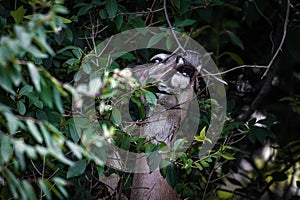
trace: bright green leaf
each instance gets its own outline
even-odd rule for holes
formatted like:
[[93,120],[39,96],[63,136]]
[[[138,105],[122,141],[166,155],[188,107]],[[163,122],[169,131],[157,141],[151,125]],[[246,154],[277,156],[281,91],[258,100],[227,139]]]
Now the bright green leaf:
[[60,93],[58,91],[56,88],[53,88],[54,102],[56,106],[56,107],[61,114],[62,114],[64,113],[63,106]]
[[232,154],[226,153],[220,153],[220,157],[221,155],[224,159],[229,160],[235,160],[236,158],[231,155]]
[[0,145],[1,143],[0,150],[0,154],[2,158],[1,160],[0,158],[0,162],[2,159],[2,161],[7,163],[8,161],[9,163],[10,157],[11,159],[13,149],[10,141],[8,136],[4,135],[0,135]]
[[42,143],[43,141],[43,140],[42,136],[41,136],[39,131],[37,127],[33,121],[31,120],[26,120],[26,125],[27,123],[28,128],[32,135],[36,140],[37,142]]
[[206,125],[200,132],[199,136],[194,136],[194,139],[199,142],[203,142],[206,138]]
[[40,124],[40,127],[42,135],[47,146],[48,147],[53,147],[53,139],[51,135],[43,124]]
[[20,24],[23,20],[23,18],[26,12],[26,9],[22,8],[24,7],[22,6],[17,9],[18,10],[12,11],[10,13],[11,15],[14,19],[17,24]]
[[39,92],[41,91],[40,80],[40,73],[37,67],[31,62],[27,62],[27,64],[30,76],[33,83],[37,91]]
[[18,119],[12,114],[8,112],[5,112],[5,117],[7,122],[8,130],[10,134],[14,134],[16,131],[18,127]]

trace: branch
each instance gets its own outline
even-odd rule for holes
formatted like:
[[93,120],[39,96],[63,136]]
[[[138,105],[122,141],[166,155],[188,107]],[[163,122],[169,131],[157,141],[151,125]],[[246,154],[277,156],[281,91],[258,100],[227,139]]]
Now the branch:
[[248,120],[249,118],[252,114],[258,107],[267,94],[270,90],[272,85],[272,81],[278,69],[278,62],[274,63],[279,53],[280,52],[286,36],[289,16],[290,6],[290,0],[287,0],[287,4],[286,17],[285,16],[283,35],[279,46],[277,50],[269,63],[267,67],[268,67],[264,74],[262,78],[266,76],[268,73],[268,75],[264,84],[260,91],[253,101],[248,110],[239,117],[239,120],[244,121]]
[[167,11],[166,0],[164,0],[164,6],[163,4],[164,12],[165,16],[169,27],[173,36],[175,40],[178,45],[178,46],[183,52],[187,52],[186,51],[182,46],[177,37],[175,31],[174,33],[174,28],[171,23],[169,19],[169,17]]
[[240,65],[242,66],[238,66],[228,70],[222,72],[216,73],[209,73],[202,75],[201,76],[201,77],[208,76],[213,76],[225,74],[229,72],[233,71],[237,69],[246,68],[268,68],[268,66],[254,65]]
[[283,33],[281,41],[279,46],[272,58],[268,65],[268,68],[267,69],[261,78],[264,78],[268,73],[270,68],[274,62],[278,55],[281,50],[285,40],[287,32],[287,28],[289,19],[290,7],[290,0],[287,0],[287,6],[286,15],[284,23]]

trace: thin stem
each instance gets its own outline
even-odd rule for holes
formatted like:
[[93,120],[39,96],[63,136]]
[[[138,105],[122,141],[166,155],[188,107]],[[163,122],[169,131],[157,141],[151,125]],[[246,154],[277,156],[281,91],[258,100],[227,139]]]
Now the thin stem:
[[280,44],[272,58],[268,65],[268,68],[267,69],[261,78],[264,78],[266,76],[269,71],[269,69],[274,62],[276,58],[277,58],[279,53],[282,49],[282,47],[286,38],[288,22],[289,22],[290,5],[290,0],[287,0],[287,7],[285,19],[284,24],[283,33],[282,38]]
[[164,12],[168,25],[175,40],[178,45],[178,46],[183,52],[187,52],[186,51],[182,46],[177,37],[175,31],[174,33],[174,28],[171,23],[169,19],[169,17],[167,11],[166,0],[164,0],[164,4],[163,9],[164,7]]

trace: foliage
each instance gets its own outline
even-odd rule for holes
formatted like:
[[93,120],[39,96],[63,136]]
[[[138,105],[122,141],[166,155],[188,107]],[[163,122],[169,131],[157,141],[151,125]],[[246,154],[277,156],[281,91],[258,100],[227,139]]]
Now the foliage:
[[[155,87],[141,87],[122,69],[130,63],[145,63],[156,51],[152,49],[143,49],[123,55],[105,69],[108,71],[95,79],[101,84],[89,86],[85,85],[74,85],[73,82],[90,73],[91,68],[83,63],[85,56],[100,42],[114,34],[137,27],[156,26],[168,27],[167,18],[163,11],[163,1],[152,1],[80,0],[63,2],[59,0],[25,0],[23,1],[0,1],[0,8],[0,139],[0,196],[6,199],[53,199],[84,199],[111,198],[111,189],[98,179],[103,175],[117,174],[120,179],[119,193],[129,196],[132,174],[116,171],[105,166],[107,149],[105,140],[110,139],[122,149],[137,152],[146,152],[149,158],[155,150],[164,151],[167,147],[163,142],[151,143],[142,138],[124,133],[119,127],[122,120],[121,111],[116,107],[109,105],[109,99],[115,97],[126,87],[133,91],[133,95],[124,97],[125,102],[132,102],[134,112],[130,114],[138,119],[145,117],[145,109],[140,97],[144,96],[150,106],[156,105]],[[250,120],[240,121],[240,115],[247,110],[266,82],[260,78],[265,71],[255,68],[243,68],[224,74],[223,78],[227,81],[228,118],[219,141],[206,157],[199,159],[198,154],[203,142],[210,142],[210,138],[206,134],[206,130],[214,113],[210,113],[210,106],[215,102],[204,92],[199,94],[199,105],[201,112],[201,120],[199,126],[199,133],[195,133],[194,141],[185,153],[179,150],[186,145],[185,140],[177,140],[167,158],[172,164],[162,168],[161,172],[171,186],[175,188],[182,199],[256,199],[260,198],[279,199],[299,199],[299,140],[298,136],[299,124],[299,69],[295,66],[299,66],[299,3],[291,1],[292,8],[290,14],[287,40],[279,59],[273,64],[278,66],[277,75],[273,77],[270,91],[255,109],[263,114],[262,120],[256,115]],[[279,44],[281,38],[287,1],[271,0],[266,1],[216,0],[199,0],[193,1],[173,0],[167,2],[168,16],[175,30],[186,33],[210,51],[215,62],[223,71],[246,63],[267,65]],[[99,112],[95,123],[87,123],[81,132],[76,130],[74,116],[72,110],[72,98],[79,94],[88,96],[91,88],[101,91],[93,105]],[[148,43],[149,47],[161,41],[161,35],[156,35]],[[100,131],[95,128],[95,124],[100,124]],[[77,71],[81,65],[84,71]],[[125,81],[115,78],[122,77]],[[163,158],[160,164],[165,164]]]

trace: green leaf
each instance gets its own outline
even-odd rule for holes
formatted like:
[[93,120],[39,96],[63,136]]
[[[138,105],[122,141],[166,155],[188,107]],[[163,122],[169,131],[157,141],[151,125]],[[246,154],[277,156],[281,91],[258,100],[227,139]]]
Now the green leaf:
[[145,97],[147,102],[150,109],[151,110],[153,110],[157,102],[157,98],[156,98],[155,94],[147,90],[145,92]]
[[27,95],[33,91],[33,87],[27,84],[21,88],[18,94],[18,96]]
[[123,24],[124,19],[123,21],[123,15],[119,15],[115,18],[114,22],[118,31],[120,31]]
[[12,11],[10,13],[11,15],[14,19],[17,24],[20,24],[23,20],[23,18],[26,12],[26,9],[22,8],[24,7],[22,6],[17,9],[18,10]]
[[199,136],[194,136],[194,139],[199,142],[203,142],[206,138],[206,125],[200,132]]
[[74,164],[70,166],[67,172],[67,178],[70,178],[78,176],[83,174],[86,168],[86,160],[80,160],[75,162],[74,163]]
[[115,108],[112,109],[112,120],[115,125],[119,126],[122,122],[122,117],[121,113],[119,109],[115,107]]
[[203,170],[203,167],[198,163],[196,162],[194,163],[197,168],[201,171]]
[[180,10],[181,4],[181,0],[173,0],[173,2],[176,8]]
[[53,106],[52,96],[51,91],[51,87],[49,87],[44,81],[43,84],[43,88],[42,86],[43,90],[42,88],[41,98],[46,105],[50,108],[54,107]]
[[0,73],[0,86],[6,91],[14,95],[15,95],[15,92],[12,86],[12,82],[11,81],[7,75],[7,73],[1,70]]
[[111,18],[115,16],[117,12],[118,6],[117,1],[115,0],[106,0],[105,6],[108,14],[109,16],[109,18]]
[[208,168],[209,166],[209,165],[206,161],[202,160],[201,159],[200,163],[204,168]]
[[22,115],[24,115],[26,111],[26,107],[24,103],[20,100],[18,101],[17,102],[17,108],[18,112]]
[[256,139],[262,144],[264,144],[264,143],[267,138],[267,137],[271,137],[272,139],[273,135],[272,137],[272,132],[271,132],[267,129],[263,127],[259,127],[255,126],[251,128],[249,134],[249,139],[254,143]]
[[36,96],[30,95],[32,96],[28,95],[28,97],[30,101],[30,103],[34,104],[37,108],[42,109],[43,109],[43,102],[39,100],[40,99]]
[[169,185],[174,188],[178,181],[178,175],[176,166],[172,163],[171,164],[167,166],[166,173],[166,179]]
[[93,8],[93,5],[89,4],[87,4],[81,8],[80,9],[77,14],[78,17],[83,15],[87,14],[89,10]]
[[48,148],[49,147],[53,147],[53,139],[51,135],[43,124],[40,124],[41,133],[42,133],[44,140]]
[[182,27],[189,26],[195,23],[196,21],[197,20],[188,19],[184,19],[186,20],[175,21],[173,25],[175,27]]
[[228,30],[225,31],[225,32],[230,38],[233,44],[237,45],[239,47],[243,50],[244,50],[244,46],[241,40],[232,32]]
[[38,184],[41,189],[42,189],[43,193],[48,200],[53,199],[51,198],[52,194],[50,191],[50,188],[49,190],[46,183],[45,183],[46,181],[49,185],[49,182],[47,180],[39,178],[41,179],[38,180]]
[[56,88],[53,88],[54,102],[56,106],[56,107],[61,114],[62,114],[64,113],[63,106],[60,93],[58,91]]
[[198,37],[204,30],[209,29],[213,30],[215,32],[217,31],[215,30],[209,25],[205,25],[196,30],[192,33],[191,37],[194,38]]
[[99,11],[99,15],[101,19],[107,19],[107,13],[105,9],[102,9]]
[[66,143],[69,148],[72,152],[78,159],[82,159],[82,155],[83,149],[81,148],[82,147],[74,143],[69,140],[70,141],[66,141]]
[[229,160],[235,160],[236,158],[231,155],[232,154],[226,153],[220,153],[219,155],[223,157],[224,159]]
[[128,53],[128,52],[124,54],[119,57],[127,60],[135,60],[136,58],[132,53]]
[[8,130],[10,134],[14,134],[16,131],[18,127],[18,120],[13,114],[6,112],[5,111],[5,115],[4,113],[7,123]]
[[176,151],[180,150],[187,141],[187,139],[185,138],[182,138],[178,139],[174,142],[173,149],[175,151]]
[[76,143],[80,140],[81,136],[80,134],[79,136],[79,130],[78,132],[75,126],[73,121],[72,120],[69,124],[69,130],[72,140]]
[[228,199],[231,199],[233,197],[233,193],[231,192],[229,192],[221,190],[217,190],[217,193],[216,191],[218,198],[225,200]]
[[147,45],[147,48],[151,48],[159,42],[160,42],[165,35],[166,34],[161,33],[159,34],[157,34],[150,38],[150,39]]
[[33,83],[37,91],[39,92],[41,91],[40,80],[40,73],[37,67],[31,62],[27,62],[27,64],[30,76]]
[[10,158],[11,158],[13,149],[10,141],[8,136],[4,135],[0,135],[0,145],[1,143],[0,150],[0,154],[2,158],[1,160],[0,158],[0,162],[1,161],[6,163],[9,162]]
[[232,52],[226,52],[222,53],[219,57],[219,58],[225,55],[227,55],[231,57],[238,65],[243,65],[244,63],[244,62],[240,56]]
[[37,142],[42,143],[43,141],[43,140],[42,136],[41,136],[39,131],[37,127],[33,121],[31,120],[26,120],[26,125],[27,123],[28,128],[32,135],[36,140]]
[[58,17],[63,23],[67,24],[68,23],[72,23],[72,20],[59,16]]

